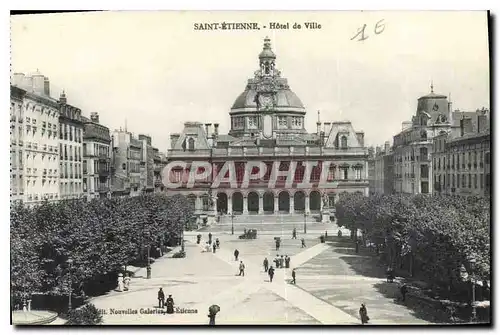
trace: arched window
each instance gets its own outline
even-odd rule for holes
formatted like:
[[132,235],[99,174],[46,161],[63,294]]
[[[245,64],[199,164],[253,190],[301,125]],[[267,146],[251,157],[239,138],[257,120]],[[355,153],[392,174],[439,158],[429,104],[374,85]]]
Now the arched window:
[[195,142],[193,138],[189,138],[188,143],[188,149],[190,150],[194,150],[195,148],[194,142],[195,144]]
[[421,134],[421,139],[423,140],[427,140],[427,132],[424,130],[422,130],[420,136]]
[[346,149],[347,147],[347,138],[346,136],[342,136],[341,139],[341,147],[342,149]]

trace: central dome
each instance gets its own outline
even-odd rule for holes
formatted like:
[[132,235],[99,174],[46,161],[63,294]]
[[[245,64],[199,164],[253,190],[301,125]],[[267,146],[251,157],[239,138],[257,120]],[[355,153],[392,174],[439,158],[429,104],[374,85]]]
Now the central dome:
[[[298,108],[303,109],[304,107],[300,99],[294,92],[289,89],[285,89],[276,91],[276,108]],[[247,88],[244,92],[239,95],[235,101],[231,109],[242,109],[250,108],[257,109],[257,103],[256,98],[257,92],[255,89]]]
[[232,113],[239,112],[259,112],[259,94],[270,95],[273,97],[273,105],[272,109],[276,112],[300,112],[305,113],[303,104],[297,95],[289,88],[287,79],[281,77],[280,71],[275,68],[275,64],[276,56],[271,48],[270,40],[267,36],[264,40],[263,49],[259,55],[259,61],[260,69],[255,72],[255,77],[249,80],[244,92],[237,97],[231,108]]

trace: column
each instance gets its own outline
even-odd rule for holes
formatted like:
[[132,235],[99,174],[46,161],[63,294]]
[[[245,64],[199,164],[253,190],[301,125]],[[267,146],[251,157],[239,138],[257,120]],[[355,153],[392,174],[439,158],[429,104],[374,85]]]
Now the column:
[[248,198],[249,197],[245,196],[243,198],[243,215],[248,215]]
[[279,203],[278,199],[279,201],[278,195],[274,194],[274,213],[277,214],[279,210]]
[[324,194],[320,193],[320,212],[324,211],[323,210],[323,195]]
[[309,194],[306,194],[305,197],[305,213],[308,214],[310,213],[310,199]]
[[232,196],[230,195],[228,195],[228,202],[227,206],[228,210],[228,214],[232,214],[233,213],[232,204]]
[[264,214],[263,207],[263,194],[259,194],[259,205],[258,214]]
[[294,214],[294,198],[290,193],[289,195],[289,212],[290,214]]
[[213,210],[217,215],[218,211],[218,196],[217,196],[212,199],[214,202]]

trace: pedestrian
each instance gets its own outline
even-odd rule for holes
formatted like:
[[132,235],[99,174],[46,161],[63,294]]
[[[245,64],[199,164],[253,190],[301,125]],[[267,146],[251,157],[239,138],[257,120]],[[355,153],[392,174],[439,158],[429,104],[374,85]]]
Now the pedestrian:
[[287,254],[285,257],[285,267],[288,268],[290,267],[290,256],[289,258]]
[[294,268],[292,271],[292,283],[295,284],[296,284],[296,273]]
[[174,312],[174,301],[171,295],[170,294],[166,301],[167,314],[173,314]]
[[329,237],[328,236],[327,231],[325,231],[325,238]]
[[130,276],[129,278],[128,274],[129,273],[125,274],[124,283],[124,290],[127,291],[129,290],[130,280],[131,282]]
[[158,292],[158,298],[159,304],[159,308],[164,308],[164,306],[165,296],[163,291],[161,287]]
[[264,269],[267,274],[269,267],[269,263],[267,257],[266,257],[263,262]]
[[292,234],[292,239],[297,239],[296,227],[295,229],[294,227]]
[[212,246],[213,250],[213,253],[216,253],[216,243],[214,242]]
[[356,239],[355,250],[356,253],[359,253],[359,246],[360,242],[359,244],[359,239]]
[[206,242],[205,249],[206,252],[210,252],[211,246],[208,242]]
[[239,276],[245,276],[245,271],[244,273],[245,267],[245,266],[243,262],[244,261],[240,261],[239,269],[240,273],[239,271]]
[[216,244],[218,250],[220,247],[220,243],[219,238],[216,238]]
[[235,259],[235,261],[238,261],[239,251],[236,249],[235,249],[234,253]]
[[306,247],[305,240],[303,237],[301,240],[302,246],[301,244],[301,248],[305,248]]
[[401,294],[402,298],[402,301],[405,302],[406,294],[408,289],[406,284],[403,284],[400,289]]
[[274,275],[274,268],[271,266],[268,271],[269,279],[270,277],[270,282],[272,282]]
[[276,239],[276,251],[279,251],[280,245],[280,240],[278,239]]
[[284,257],[285,256],[281,255],[280,262],[280,268],[283,268],[284,266]]
[[209,321],[209,325],[215,325],[215,320],[216,314],[220,311],[220,307],[217,305],[213,305],[209,307],[209,315],[208,313]]
[[209,240],[208,242],[211,246],[212,242],[212,234],[211,232],[208,234]]
[[369,321],[370,320],[368,314],[367,315],[367,310],[365,304],[363,303],[360,308],[359,310],[359,314],[361,319],[361,321],[363,325]]
[[279,257],[278,254],[274,260],[275,266],[277,268],[279,268],[279,261],[278,257]]

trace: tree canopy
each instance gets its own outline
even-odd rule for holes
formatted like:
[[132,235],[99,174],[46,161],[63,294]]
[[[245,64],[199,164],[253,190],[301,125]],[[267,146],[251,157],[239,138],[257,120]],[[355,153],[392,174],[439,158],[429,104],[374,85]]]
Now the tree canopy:
[[170,238],[180,237],[185,224],[193,214],[194,209],[191,203],[182,195],[169,196],[153,194],[127,198],[95,199],[89,202],[83,201],[63,201],[51,203],[47,202],[35,207],[30,207],[20,204],[11,205],[11,283],[13,296],[17,298],[37,292],[56,294],[68,293],[69,275],[74,289],[78,289],[86,282],[101,275],[118,271],[131,262],[139,258],[142,250],[148,246],[160,246]]

